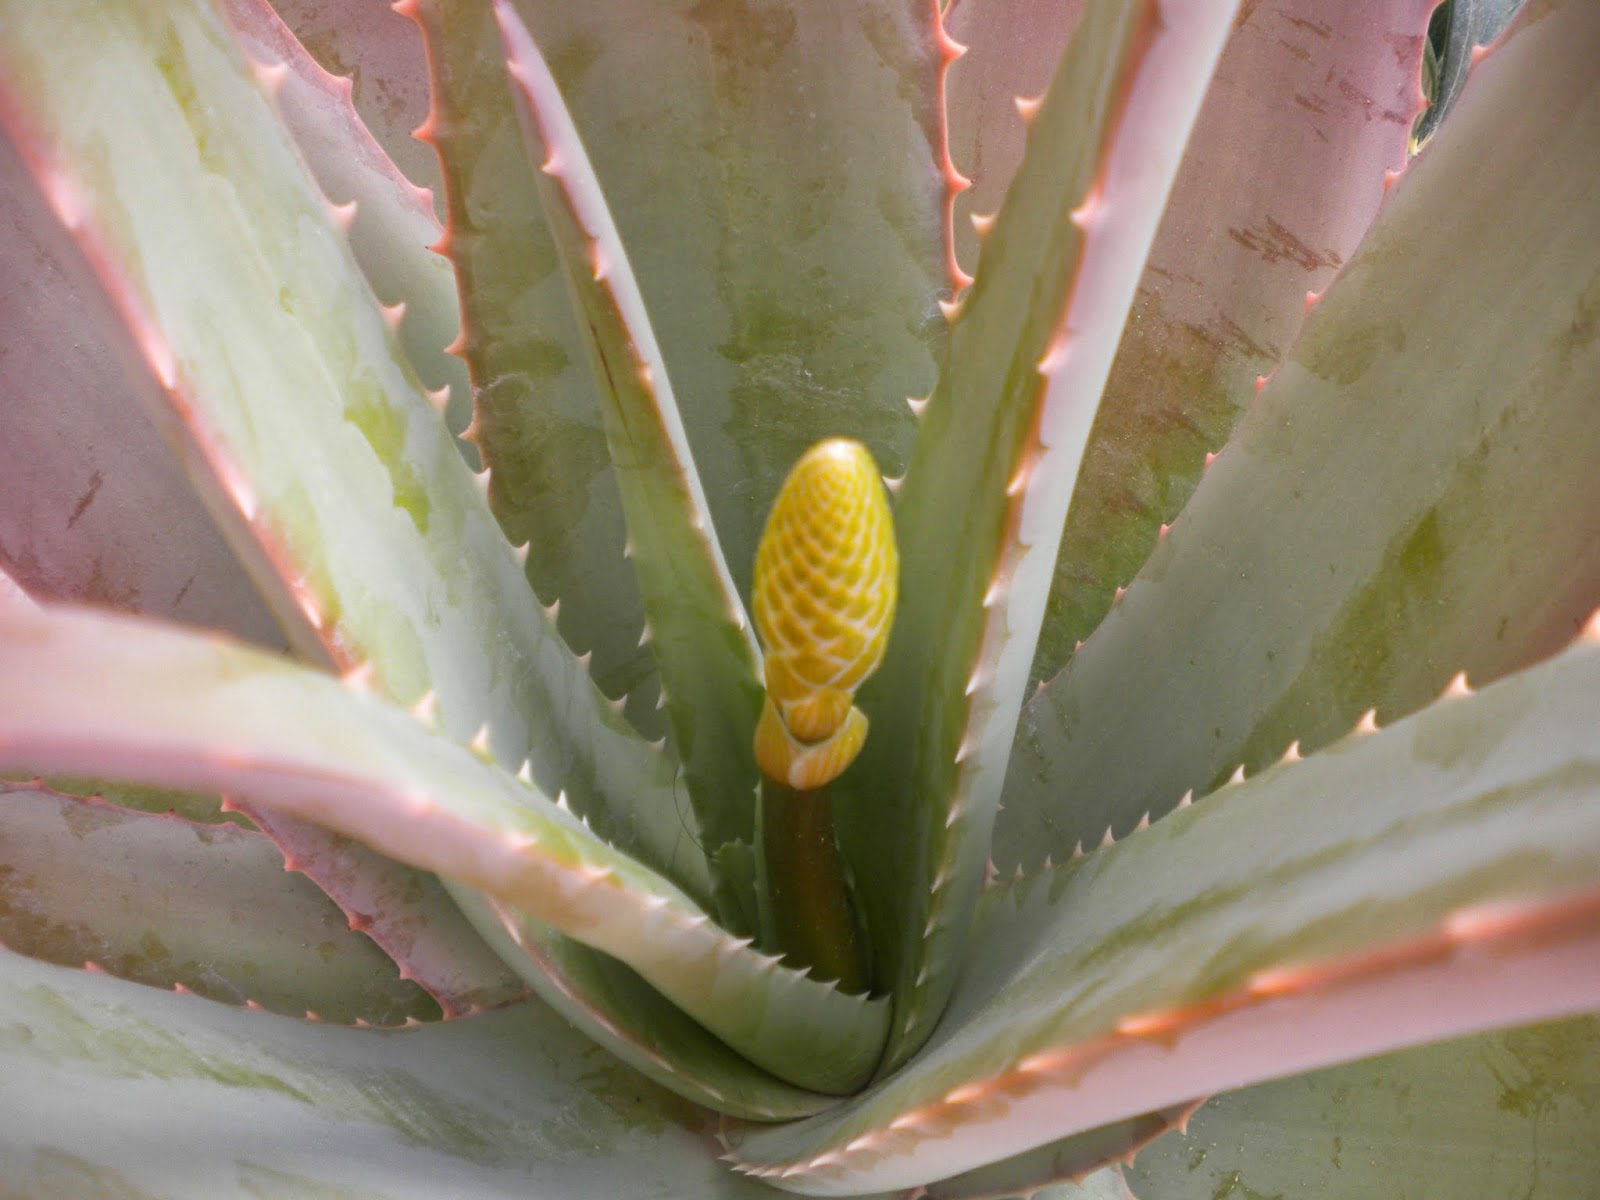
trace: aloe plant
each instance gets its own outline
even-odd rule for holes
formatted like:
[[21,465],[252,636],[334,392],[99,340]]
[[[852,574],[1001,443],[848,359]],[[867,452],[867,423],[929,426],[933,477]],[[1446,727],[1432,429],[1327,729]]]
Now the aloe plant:
[[[377,1195],[1057,1197],[1593,1195],[1600,1186],[1600,742],[1600,418],[1600,10],[1585,0],[1532,0],[1486,54],[1456,35],[1431,70],[1461,96],[1412,159],[1430,1],[859,0],[849,5],[517,0],[0,2],[0,395],[0,1097],[0,1189],[11,1195]],[[756,542],[789,468],[825,439],[852,463],[848,512],[784,500],[759,567]]]

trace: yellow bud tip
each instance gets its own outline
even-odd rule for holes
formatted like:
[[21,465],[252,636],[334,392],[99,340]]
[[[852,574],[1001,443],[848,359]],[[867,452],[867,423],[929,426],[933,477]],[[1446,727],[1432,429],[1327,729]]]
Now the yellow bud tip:
[[836,779],[858,756],[866,738],[869,723],[863,711],[852,707],[837,728],[825,738],[808,742],[795,737],[786,726],[769,697],[764,706],[755,737],[755,752],[759,767],[766,776],[799,791],[815,790]]
[[765,653],[766,686],[776,706],[772,716],[797,743],[819,743],[836,735],[850,720],[854,692],[882,661],[897,600],[898,562],[892,519],[879,470],[865,446],[848,439],[828,439],[813,447],[797,462],[778,493],[758,547],[753,594],[754,621]]

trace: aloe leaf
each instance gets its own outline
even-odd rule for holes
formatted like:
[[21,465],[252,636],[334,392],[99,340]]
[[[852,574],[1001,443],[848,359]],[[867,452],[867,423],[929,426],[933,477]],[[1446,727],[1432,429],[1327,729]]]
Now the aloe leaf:
[[1600,1079],[1600,1021],[1589,1017],[1496,1033],[1408,1051],[1218,1097],[1198,1112],[1185,1133],[1164,1138],[1142,1153],[1125,1174],[1135,1200],[1185,1200],[1198,1194],[1293,1195],[1298,1200],[1340,1200],[1356,1195],[1372,1200],[1451,1200],[1466,1196],[1519,1196],[1534,1200],[1584,1200],[1600,1191],[1600,1110],[1595,1101]]
[[430,103],[425,50],[415,25],[382,0],[270,0],[273,8],[307,52],[332,76],[349,80],[348,91],[361,123],[408,179],[430,191],[443,217],[439,162],[432,149],[412,135],[426,119]]
[[252,822],[278,846],[284,860],[320,887],[344,912],[351,928],[360,930],[395,961],[402,974],[433,997],[445,1017],[455,1017],[479,1008],[501,1005],[519,998],[527,991],[522,982],[476,933],[437,878],[375,853],[361,843],[256,804],[230,800],[230,809],[247,811]]
[[943,21],[950,37],[965,50],[952,64],[946,81],[950,157],[972,186],[957,196],[954,207],[954,244],[958,260],[968,273],[976,269],[981,243],[977,228],[998,212],[1023,155],[1028,125],[1017,108],[1017,99],[1032,100],[1045,92],[1084,6],[1084,0],[953,0],[945,6]]
[[437,1018],[438,1011],[420,989],[400,978],[375,944],[351,930],[345,918],[308,879],[288,872],[280,852],[264,835],[229,824],[198,825],[176,817],[141,813],[31,785],[0,783],[0,943],[15,952],[70,966],[91,965],[112,975],[159,987],[179,987],[232,1004],[254,1003],[274,1011],[344,1023],[400,1024],[409,1018]]
[[1093,413],[1170,179],[1233,13],[1231,0],[1173,12],[1106,2],[1088,7],[1032,126],[1027,154],[954,321],[945,366],[922,417],[923,431],[895,510],[901,565],[900,603],[884,666],[861,694],[875,728],[838,812],[841,841],[856,873],[876,953],[879,986],[895,995],[894,1039],[885,1069],[915,1049],[940,1014],[977,891],[1061,527]]
[[993,892],[946,1017],[923,1052],[894,1076],[823,1116],[735,1137],[734,1161],[811,1195],[911,1186],[1184,1099],[1413,1044],[1600,1009],[1600,756],[1591,726],[1600,700],[1600,626],[1562,655],[1472,695],[1449,698],[1401,722],[1229,787],[1075,864]]
[[489,0],[426,0],[402,8],[420,26],[427,49],[434,104],[419,134],[437,149],[442,165],[449,233],[438,245],[454,263],[462,309],[462,338],[457,347],[474,383],[474,415],[469,434],[488,468],[489,506],[513,543],[528,546],[526,577],[553,611],[566,642],[586,655],[595,681],[608,697],[638,696],[628,707],[628,716],[652,737],[665,732],[665,720],[652,709],[654,665],[650,651],[639,643],[643,617],[634,573],[621,553],[627,537],[596,404],[594,382],[520,136],[501,40]]
[[459,745],[426,733],[410,716],[321,674],[220,642],[143,622],[71,611],[0,614],[0,712],[0,770],[72,770],[169,786],[220,790],[357,838],[372,849],[490,895],[501,904],[626,962],[677,1005],[757,1065],[812,1091],[845,1091],[860,1085],[877,1061],[887,1022],[887,1002],[849,996],[787,968],[722,930],[680,888],[603,842],[562,808]]
[[703,860],[691,853],[692,815],[677,811],[671,770],[606,703],[542,614],[442,419],[419,388],[317,192],[217,16],[188,2],[155,10],[74,2],[43,11],[23,3],[7,7],[0,109],[32,151],[29,166],[83,243],[165,387],[199,485],[274,579],[342,668],[371,664],[378,689],[407,703],[432,689],[449,735],[467,741],[486,725],[491,752],[509,764],[531,757],[534,776],[547,792],[563,791],[608,836],[648,863],[675,868],[686,887],[704,886]]
[[[1130,1117],[929,1185],[919,1191],[919,1200],[1001,1200],[1025,1195],[1030,1200],[1094,1200],[1103,1194],[1113,1200],[1128,1200],[1119,1169],[1102,1170],[1106,1164],[1131,1162],[1143,1148],[1188,1120],[1199,1103],[1187,1103],[1159,1112]],[[1072,1185],[1047,1190],[1062,1183]]]
[[37,599],[84,599],[225,630],[265,645],[283,646],[284,635],[138,402],[140,392],[153,393],[158,386],[143,367],[125,325],[102,297],[86,264],[34,188],[11,144],[0,134],[0,261],[9,285],[0,290],[0,327],[6,334],[0,365],[0,567]]
[[708,855],[715,856],[724,843],[752,841],[758,780],[752,746],[762,699],[760,655],[749,620],[724,561],[664,362],[624,247],[555,80],[519,18],[503,1],[496,5],[525,142],[539,180],[539,192],[597,380],[605,433],[626,514],[630,556],[637,572],[668,714]]
[[[445,351],[460,335],[460,308],[450,261],[430,249],[443,235],[431,193],[409,181],[362,121],[354,105],[352,78],[331,75],[316,62],[265,0],[227,0],[223,7],[249,60],[262,68],[276,107],[323,193],[338,205],[356,204],[349,230],[350,248],[379,301],[388,306],[402,348],[423,382],[445,404],[451,430],[460,433],[470,419],[471,391],[464,362]],[[370,25],[409,36],[419,78],[425,69],[415,27],[387,10],[380,26],[376,13],[349,28],[365,33]],[[408,136],[406,140],[430,159],[432,154]]]
[[642,1074],[687,1099],[732,1116],[759,1121],[783,1120],[814,1113],[834,1104],[834,1098],[790,1085],[753,1066],[663,997],[627,966],[465,888],[452,888],[458,903],[507,962],[519,965],[528,983],[542,999],[588,1036]]
[[1240,763],[1253,772],[1297,740],[1306,751],[1337,737],[1372,707],[1384,721],[1426,703],[1457,671],[1482,684],[1560,647],[1600,598],[1600,480],[1590,466],[1600,446],[1592,399],[1600,382],[1600,343],[1591,335],[1600,294],[1600,194],[1587,184],[1600,170],[1600,94],[1592,85],[1600,18],[1590,6],[1564,4],[1529,15],[1475,72],[1452,117],[1394,187],[1360,251],[1309,314],[1301,334],[1152,560],[1065,673],[1029,703],[1019,730],[994,856],[1002,870],[1097,842],[1109,825],[1118,834],[1227,778]]
[[706,1116],[601,1054],[557,1016],[538,1004],[410,1030],[368,1031],[326,1027],[228,1007],[0,954],[0,1068],[15,1103],[0,1126],[0,1191],[21,1197],[112,1195],[211,1200],[216,1196],[343,1197],[364,1200],[465,1196],[527,1200],[647,1200],[690,1195],[714,1200],[757,1200],[771,1191],[729,1175],[705,1150]]
[[1432,0],[1361,0],[1333,5],[1310,0],[1242,6],[1192,135],[1144,271],[1098,414],[1058,553],[1051,599],[1030,681],[1051,678],[1099,623],[1155,547],[1162,522],[1172,522],[1193,491],[1210,452],[1220,449],[1253,398],[1255,380],[1275,368],[1303,319],[1307,292],[1320,292],[1355,251],[1383,196],[1386,173],[1405,166],[1411,121],[1424,101],[1418,87],[1419,61]]

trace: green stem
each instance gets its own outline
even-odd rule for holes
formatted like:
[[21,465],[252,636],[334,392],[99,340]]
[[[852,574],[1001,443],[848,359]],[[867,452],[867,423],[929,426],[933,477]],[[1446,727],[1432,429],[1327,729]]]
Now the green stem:
[[835,839],[829,787],[802,792],[763,777],[758,827],[762,873],[762,924],[769,949],[783,953],[790,966],[812,969],[816,979],[837,979],[842,990],[851,994],[868,991],[869,982],[864,941],[859,935]]

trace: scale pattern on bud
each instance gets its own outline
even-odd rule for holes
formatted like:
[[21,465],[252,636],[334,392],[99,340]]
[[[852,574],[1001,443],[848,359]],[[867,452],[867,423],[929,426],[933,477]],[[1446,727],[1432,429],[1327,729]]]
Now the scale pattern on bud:
[[853,693],[882,661],[897,600],[898,554],[883,482],[869,451],[857,441],[831,438],[813,447],[797,462],[779,492],[765,526],[756,558],[753,603],[755,624],[763,646],[768,709],[756,742],[757,759],[766,775],[797,787],[816,787],[838,776],[854,757],[865,737],[865,717],[853,707]]

